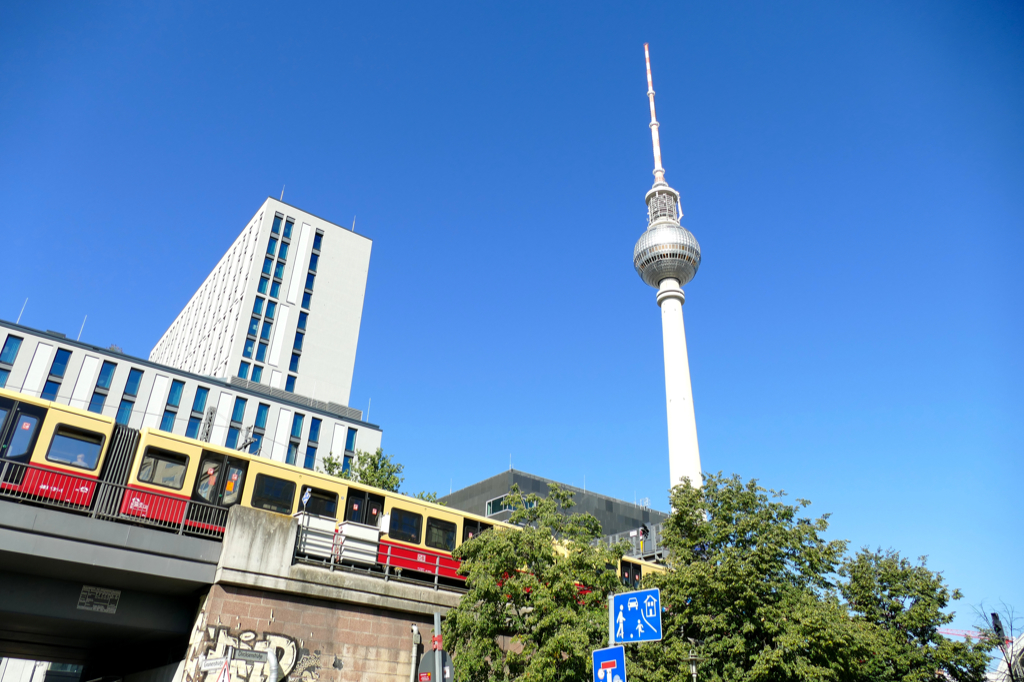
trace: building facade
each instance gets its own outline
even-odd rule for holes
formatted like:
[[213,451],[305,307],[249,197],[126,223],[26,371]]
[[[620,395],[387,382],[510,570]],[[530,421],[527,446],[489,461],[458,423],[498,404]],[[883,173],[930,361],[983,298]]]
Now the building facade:
[[277,200],[268,197],[150,353],[150,361],[189,372],[223,379],[236,378],[257,385],[326,401],[338,407],[348,406],[371,249],[370,239]]
[[237,449],[312,469],[323,468],[323,457],[331,454],[340,461],[350,461],[356,451],[373,451],[380,446],[382,434],[380,427],[362,421],[362,412],[327,401],[320,401],[235,377],[219,378],[197,374],[76,341],[54,332],[43,332],[0,320],[0,387],[113,417],[117,422],[136,429],[149,427]]
[[547,497],[550,484],[556,484],[573,493],[575,505],[568,513],[590,513],[600,522],[605,535],[628,533],[639,529],[644,525],[659,524],[667,518],[667,514],[641,505],[620,500],[524,472],[511,469],[452,493],[438,500],[452,508],[489,517],[501,521],[507,521],[512,512],[507,496],[512,485],[517,484],[523,496],[535,493],[542,497]]

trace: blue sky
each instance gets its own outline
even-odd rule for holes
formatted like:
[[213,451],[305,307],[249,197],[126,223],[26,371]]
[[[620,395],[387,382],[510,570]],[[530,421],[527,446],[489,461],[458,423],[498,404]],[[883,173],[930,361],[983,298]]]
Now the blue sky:
[[703,261],[684,308],[704,470],[733,472],[814,501],[814,513],[831,513],[833,536],[922,556],[965,593],[956,625],[972,625],[972,605],[1004,599],[1024,609],[1021,483],[1024,478],[1024,315],[1024,6],[1015,2],[797,3],[525,3],[405,4],[12,3],[0,6],[0,190],[5,260],[0,316],[13,321],[28,296],[23,324],[75,334],[88,313],[83,340],[145,356],[265,197],[285,191],[285,201],[359,231],[374,241],[351,403],[384,427],[384,448],[406,464],[407,488],[448,491],[514,467],[624,499],[649,497],[654,508],[667,508],[668,475],[660,321],[654,297],[631,267],[632,246],[646,226],[643,196],[653,180],[642,44],[650,41],[667,180],[682,193],[683,221],[702,244]]

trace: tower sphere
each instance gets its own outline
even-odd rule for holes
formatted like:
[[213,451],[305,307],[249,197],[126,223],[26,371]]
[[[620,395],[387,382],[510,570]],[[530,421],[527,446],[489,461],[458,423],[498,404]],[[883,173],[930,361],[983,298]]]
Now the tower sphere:
[[680,287],[684,286],[693,279],[699,267],[701,259],[700,247],[692,233],[679,224],[677,210],[679,194],[665,183],[657,183],[647,194],[646,199],[648,206],[649,224],[647,229],[637,242],[634,249],[634,267],[644,282],[657,289],[662,280],[670,278],[678,281]]

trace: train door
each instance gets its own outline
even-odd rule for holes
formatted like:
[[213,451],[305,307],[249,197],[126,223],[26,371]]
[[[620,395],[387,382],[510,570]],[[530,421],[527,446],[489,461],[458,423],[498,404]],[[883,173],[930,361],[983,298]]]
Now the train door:
[[[200,505],[189,505],[187,519],[198,524],[223,527],[226,522],[226,508],[240,502],[248,465],[247,461],[225,455],[204,451],[201,458],[192,497],[194,501],[204,503]],[[210,506],[222,508],[212,510]]]
[[18,403],[5,399],[0,399],[0,459],[3,470],[2,480],[4,484],[16,485],[21,483],[25,469],[22,465],[28,465],[37,440],[40,428],[46,413],[45,408],[23,403]]
[[379,527],[384,504],[384,497],[350,488],[346,504],[345,521]]

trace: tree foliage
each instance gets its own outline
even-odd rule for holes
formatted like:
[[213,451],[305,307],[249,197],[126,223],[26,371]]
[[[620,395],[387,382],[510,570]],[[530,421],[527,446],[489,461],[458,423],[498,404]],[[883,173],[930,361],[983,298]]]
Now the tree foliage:
[[983,681],[987,644],[954,643],[938,635],[937,628],[952,618],[942,610],[960,594],[945,587],[940,575],[902,559],[895,553],[862,552],[848,559],[844,541],[825,539],[828,516],[812,519],[800,515],[810,502],[798,500],[795,506],[781,501],[785,493],[765,490],[755,482],[709,474],[702,488],[678,485],[671,494],[674,511],[662,532],[670,551],[667,573],[651,580],[662,588],[663,601],[670,609],[665,618],[665,640],[661,646],[639,649],[634,657],[638,680],[684,680],[685,657],[694,646],[706,659],[701,666],[701,679],[775,682],[825,680],[873,682],[935,680],[939,671],[960,682]]
[[615,569],[623,549],[591,544],[601,536],[600,523],[590,514],[565,515],[560,511],[573,507],[572,494],[553,484],[546,499],[533,494],[524,498],[514,485],[508,497],[514,509],[510,522],[524,525],[520,532],[497,527],[459,546],[454,555],[461,560],[468,590],[458,607],[449,612],[444,622],[445,643],[454,657],[457,680],[529,680],[533,682],[566,682],[591,680],[591,650],[605,645],[607,638],[606,595],[619,588]]
[[[323,472],[335,477],[365,484],[393,492],[400,492],[400,487],[405,478],[401,475],[405,466],[393,461],[392,456],[384,453],[381,447],[372,454],[361,451],[357,452],[349,469],[344,468],[344,458],[337,457],[330,453],[322,459]],[[428,502],[439,503],[437,492],[422,491],[417,493],[404,493]]]

